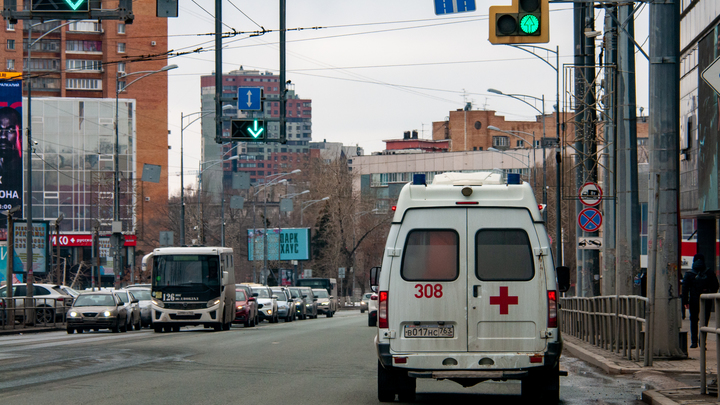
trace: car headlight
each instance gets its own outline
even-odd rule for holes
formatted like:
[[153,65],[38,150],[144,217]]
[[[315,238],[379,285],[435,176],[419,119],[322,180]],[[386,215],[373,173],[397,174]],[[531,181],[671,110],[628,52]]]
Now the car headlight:
[[242,305],[238,305],[237,308],[238,311],[243,309],[243,306]]
[[324,302],[320,304],[324,306],[326,305],[329,305],[329,302]]
[[152,301],[153,305],[155,305],[162,308],[164,307],[164,303],[160,300],[153,298]]
[[272,315],[272,310],[271,309],[267,309],[269,310],[267,311],[269,315]]
[[216,298],[208,301],[207,306],[209,308],[215,306],[219,304],[221,300],[220,298]]
[[104,311],[103,314],[104,317],[108,317],[112,316],[112,315],[111,311]]
[[70,317],[77,317],[78,315],[78,313],[74,311],[73,311],[69,313]]

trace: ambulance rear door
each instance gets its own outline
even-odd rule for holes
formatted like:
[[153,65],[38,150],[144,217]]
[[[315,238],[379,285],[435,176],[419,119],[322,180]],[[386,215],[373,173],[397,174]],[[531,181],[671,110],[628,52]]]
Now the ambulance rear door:
[[390,339],[391,350],[402,353],[425,352],[467,352],[467,330],[466,309],[467,305],[466,234],[467,208],[447,208],[410,209],[405,213],[392,253],[393,257],[388,292],[388,328],[394,338]]
[[543,352],[546,342],[542,335],[547,325],[547,295],[544,270],[543,254],[549,254],[549,246],[542,246],[529,211],[524,208],[468,208],[468,267],[467,271],[468,345],[468,352]]

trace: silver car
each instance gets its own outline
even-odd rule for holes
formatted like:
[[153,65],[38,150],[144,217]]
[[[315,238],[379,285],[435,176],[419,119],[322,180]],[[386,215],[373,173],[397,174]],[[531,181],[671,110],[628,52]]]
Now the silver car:
[[151,289],[146,287],[138,287],[130,286],[125,288],[130,291],[138,300],[138,305],[140,309],[141,318],[141,322],[143,327],[150,327],[152,322],[151,317],[151,300],[152,298],[151,293]]
[[295,302],[292,298],[290,293],[287,288],[273,288],[272,291],[273,295],[279,297],[277,298],[278,312],[278,317],[282,319],[286,322],[291,322],[295,319],[296,315],[296,311]]
[[120,298],[127,313],[126,324],[126,329],[131,330],[134,328],[139,331],[142,327],[141,312],[139,305],[138,306],[139,300],[128,290],[115,290],[114,293]]

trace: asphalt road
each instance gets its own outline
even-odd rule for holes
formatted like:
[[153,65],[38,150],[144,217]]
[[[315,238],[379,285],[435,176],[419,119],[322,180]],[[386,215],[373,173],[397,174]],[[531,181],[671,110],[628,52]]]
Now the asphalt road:
[[[233,327],[231,331],[215,332],[198,328],[183,328],[180,332],[157,334],[148,329],[116,334],[105,331],[69,335],[59,332],[0,337],[0,403],[5,404],[244,404],[376,404],[376,360],[372,339],[375,329],[367,326],[366,316],[353,311],[337,313],[335,317],[275,324],[264,323],[254,328]],[[571,374],[561,380],[562,404],[638,404],[643,387],[641,382],[627,377],[608,376],[579,360],[565,356],[560,367]],[[501,403],[505,405],[521,404],[519,382],[483,383],[467,389],[448,381],[418,380],[416,403]]]

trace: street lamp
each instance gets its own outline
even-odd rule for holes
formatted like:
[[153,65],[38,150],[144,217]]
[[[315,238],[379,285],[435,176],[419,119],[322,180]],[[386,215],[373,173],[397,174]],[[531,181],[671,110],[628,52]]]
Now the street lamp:
[[[204,245],[204,226],[203,222],[204,216],[201,203],[202,189],[202,173],[207,170],[221,163],[229,161],[238,160],[240,156],[236,155],[228,158],[208,161],[200,161],[198,171],[198,189],[197,202],[198,210],[200,213],[200,218],[198,230],[198,237],[201,245]],[[224,246],[224,223],[221,223],[221,232],[222,246]],[[211,165],[202,169],[203,164],[213,163]],[[234,147],[224,153],[226,154],[236,147]],[[221,216],[221,222],[224,222],[224,216]],[[221,199],[225,197],[222,195]]]
[[[181,184],[181,217],[180,240],[180,245],[185,246],[185,214],[184,191],[184,130],[190,126],[190,125],[204,117],[215,113],[215,111],[201,111],[185,115],[181,111],[181,153],[180,151],[181,159],[181,166],[180,170]],[[184,119],[197,114],[202,114],[190,122],[186,125],[183,126]],[[222,106],[222,110],[225,110],[235,108],[230,104]],[[224,232],[223,234],[223,240],[224,238]]]
[[[541,144],[543,156],[543,204],[547,204],[546,177],[545,162],[546,158],[545,151],[545,140],[546,136],[545,127],[545,108],[544,93],[541,98],[539,98],[534,96],[522,94],[506,94],[499,90],[491,88],[489,88],[488,92],[512,98],[522,102],[539,112],[542,117],[543,135],[542,134]],[[540,110],[532,104],[526,101],[524,98],[529,98],[541,102],[542,107],[542,111]],[[533,141],[533,149],[535,145]],[[520,132],[519,130],[514,132]],[[559,146],[559,139],[558,144]]]
[[282,179],[280,178],[301,172],[301,169],[296,169],[288,173],[283,173],[275,175],[265,176],[265,180],[269,177],[275,177],[270,183],[266,183],[265,187],[263,188],[264,192],[263,204],[264,208],[264,222],[263,220],[264,228],[264,240],[263,247],[264,251],[263,260],[263,285],[267,285],[267,276],[268,272],[267,263],[268,248],[267,233],[267,186],[274,184],[279,180],[283,180],[287,181],[287,179]]
[[305,209],[314,204],[323,201],[329,200],[331,198],[328,196],[321,199],[315,200],[309,200],[302,203],[301,212],[300,226],[302,227],[303,223],[303,213]]
[[520,159],[510,154],[500,150],[493,147],[491,147],[486,150],[493,152],[500,153],[500,154],[505,155],[512,158],[525,165],[526,165],[529,174],[531,172],[530,169],[530,162],[529,155],[528,153],[527,159],[527,163],[524,162]]

